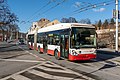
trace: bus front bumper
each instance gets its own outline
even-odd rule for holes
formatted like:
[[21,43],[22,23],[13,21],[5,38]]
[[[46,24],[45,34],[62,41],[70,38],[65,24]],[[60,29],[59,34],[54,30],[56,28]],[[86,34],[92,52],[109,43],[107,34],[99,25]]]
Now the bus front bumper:
[[80,54],[76,56],[74,55],[69,54],[69,60],[72,61],[82,60],[86,60],[95,59],[96,58],[96,54]]

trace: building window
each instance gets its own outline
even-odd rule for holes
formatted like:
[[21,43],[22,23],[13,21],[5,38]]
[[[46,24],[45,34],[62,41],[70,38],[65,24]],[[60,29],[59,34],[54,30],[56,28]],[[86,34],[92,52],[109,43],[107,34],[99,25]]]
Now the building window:
[[36,28],[36,25],[33,26]]
[[54,23],[51,24],[54,25]]
[[42,20],[45,21],[45,19]]

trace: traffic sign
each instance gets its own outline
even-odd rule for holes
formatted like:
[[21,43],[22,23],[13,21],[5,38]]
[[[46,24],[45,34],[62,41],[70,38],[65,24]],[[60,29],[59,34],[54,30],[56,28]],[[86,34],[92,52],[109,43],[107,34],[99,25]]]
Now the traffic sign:
[[[113,9],[113,18],[116,18],[116,11],[117,10]],[[120,19],[120,11],[118,11],[118,19]]]

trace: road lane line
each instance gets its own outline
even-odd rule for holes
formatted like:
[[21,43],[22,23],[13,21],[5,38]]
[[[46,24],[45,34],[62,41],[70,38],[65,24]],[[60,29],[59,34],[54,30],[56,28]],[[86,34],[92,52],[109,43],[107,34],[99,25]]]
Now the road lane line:
[[40,57],[32,53],[31,53],[28,51],[19,46],[18,47],[24,51],[26,52],[24,53],[27,53],[33,56],[38,60],[46,60],[44,58],[40,58]]
[[34,62],[38,63],[39,62],[44,62],[42,61],[29,60],[23,60],[11,59],[0,59],[0,61],[5,61],[18,62],[30,62],[34,63]]

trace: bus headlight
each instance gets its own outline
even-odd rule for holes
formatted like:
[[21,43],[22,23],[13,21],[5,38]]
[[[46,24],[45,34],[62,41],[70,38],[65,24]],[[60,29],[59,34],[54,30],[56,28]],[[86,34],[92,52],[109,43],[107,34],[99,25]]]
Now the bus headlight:
[[72,55],[73,55],[77,56],[78,54],[76,51],[72,50]]

